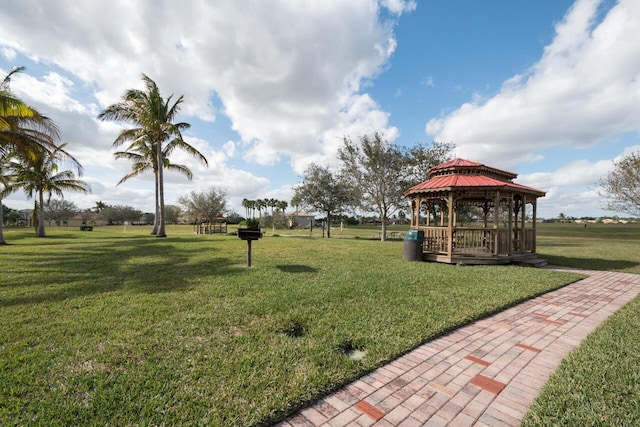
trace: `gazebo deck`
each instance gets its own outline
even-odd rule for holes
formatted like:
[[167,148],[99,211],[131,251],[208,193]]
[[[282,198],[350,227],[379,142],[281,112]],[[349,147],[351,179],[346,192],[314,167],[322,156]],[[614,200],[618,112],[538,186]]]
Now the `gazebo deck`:
[[421,226],[417,229],[424,231],[425,239],[423,243],[423,260],[450,263],[485,264],[504,264],[525,258],[535,257],[535,229],[515,230],[516,238],[512,238],[512,233],[507,229],[499,229],[479,227],[456,227],[452,233],[451,254],[449,250],[448,227],[427,227]]

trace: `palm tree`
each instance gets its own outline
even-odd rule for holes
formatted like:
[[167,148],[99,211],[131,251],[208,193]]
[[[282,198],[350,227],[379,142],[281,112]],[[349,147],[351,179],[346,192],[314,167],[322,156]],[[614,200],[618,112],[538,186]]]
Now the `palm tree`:
[[250,202],[247,198],[244,198],[241,203],[243,208],[245,208],[245,217],[247,220],[249,216],[249,212]]
[[127,142],[131,144],[126,151],[132,151],[135,146],[138,153],[144,153],[145,149],[140,147],[148,144],[153,148],[154,154],[153,160],[147,159],[150,163],[154,161],[157,167],[154,171],[156,184],[156,204],[158,227],[156,231],[156,237],[166,237],[164,215],[164,193],[163,170],[165,166],[165,159],[176,149],[181,149],[196,157],[204,164],[208,164],[206,158],[195,148],[184,141],[181,132],[191,126],[185,122],[173,123],[180,109],[180,105],[183,101],[183,95],[171,104],[172,94],[164,101],[155,82],[143,73],[142,79],[146,87],[146,91],[131,89],[127,90],[120,101],[109,106],[97,116],[101,120],[110,120],[128,122],[137,127],[123,130],[114,141],[113,146],[117,147]]
[[[11,165],[10,160],[20,158],[19,153],[24,158],[29,158],[28,153],[51,153],[58,149],[56,144],[60,137],[58,128],[51,119],[47,118],[15,96],[10,89],[11,78],[16,74],[23,71],[25,67],[14,67],[3,79],[0,83],[0,160],[5,169]],[[4,171],[0,171],[2,183],[0,199],[0,216],[2,212],[1,198],[15,189],[9,175],[5,176]],[[2,225],[0,219],[0,245],[5,243],[2,231]]]
[[0,244],[2,245],[6,244],[3,234],[3,218],[4,218],[2,201],[4,189],[9,185],[9,177],[5,175],[5,169],[8,164],[8,158],[0,152],[0,184],[2,185],[0,188]]
[[70,160],[81,176],[82,168],[75,158],[74,158],[64,150],[65,144],[61,144],[54,152],[44,151],[22,151],[16,152],[9,162],[7,169],[11,171],[10,180],[3,190],[0,196],[5,196],[21,188],[29,198],[36,196],[35,209],[38,215],[38,224],[37,237],[46,237],[44,215],[45,195],[47,193],[47,204],[51,199],[53,195],[63,198],[63,192],[68,190],[86,193],[91,192],[88,184],[76,178],[74,172],[70,170],[59,170],[58,160]]
[[[117,184],[118,185],[148,170],[152,170],[156,179],[155,192],[156,206],[154,218],[154,225],[151,234],[157,235],[159,226],[159,205],[157,202],[159,193],[159,187],[157,183],[158,173],[157,161],[155,156],[156,148],[148,138],[145,144],[138,140],[128,147],[126,151],[119,151],[114,153],[115,159],[126,159],[132,162],[132,170],[121,179]],[[170,145],[167,145],[163,151],[163,164],[166,169],[184,174],[190,181],[193,176],[192,172],[186,165],[173,164],[169,162],[167,151]]]
[[255,207],[258,211],[259,215],[259,218],[261,218],[261,212],[263,211],[261,210],[266,208],[266,204],[265,200],[261,199],[257,199],[255,202]]
[[282,211],[283,216],[288,205],[289,204],[285,201],[277,201],[277,208]]
[[55,150],[56,143],[59,139],[59,131],[52,120],[42,115],[36,110],[13,95],[9,86],[13,75],[24,70],[24,67],[14,67],[11,71],[0,83],[0,152],[5,154],[16,149],[41,149]]
[[4,131],[10,127],[10,124],[5,120],[9,117],[32,118],[37,115],[37,112],[17,98],[12,94],[9,87],[11,79],[13,75],[22,71],[25,67],[14,67],[3,79],[0,85],[0,130]]

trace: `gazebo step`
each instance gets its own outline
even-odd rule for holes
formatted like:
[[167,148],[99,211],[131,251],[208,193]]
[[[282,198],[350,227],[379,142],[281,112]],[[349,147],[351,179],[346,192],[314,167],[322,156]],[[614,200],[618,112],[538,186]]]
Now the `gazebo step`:
[[513,261],[512,264],[520,266],[533,267],[539,268],[542,267],[546,266],[549,262],[547,260],[535,257],[519,259]]

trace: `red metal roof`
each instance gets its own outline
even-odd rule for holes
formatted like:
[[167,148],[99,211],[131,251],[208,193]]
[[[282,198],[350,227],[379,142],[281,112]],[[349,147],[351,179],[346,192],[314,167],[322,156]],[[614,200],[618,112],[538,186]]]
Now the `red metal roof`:
[[507,180],[511,180],[516,178],[518,175],[512,172],[500,169],[485,165],[484,164],[461,158],[455,158],[453,160],[443,163],[432,168],[428,171],[428,175],[432,177],[435,175],[441,175],[463,169],[471,169],[476,171],[479,173],[483,173],[493,175],[498,178],[503,178]]
[[[545,195],[544,191],[514,183],[509,179],[500,180],[494,177],[484,175],[483,172],[492,175],[498,171],[498,177],[510,178],[512,176],[516,178],[517,174],[486,166],[480,163],[462,159],[454,159],[454,160],[444,163],[435,167],[430,170],[431,179],[427,180],[408,189],[405,193],[407,195],[418,192],[449,191],[453,189],[485,187],[495,189],[502,188],[531,193],[541,197]],[[437,174],[432,174],[431,171],[437,171],[451,169],[451,173],[441,175]],[[470,174],[468,168],[477,169],[477,173]],[[458,168],[464,169],[466,173],[455,173]]]
[[475,167],[480,166],[484,166],[483,164],[465,159],[456,158],[452,160],[444,163],[443,163],[432,168],[431,170],[445,169],[451,167],[466,167],[473,166]]

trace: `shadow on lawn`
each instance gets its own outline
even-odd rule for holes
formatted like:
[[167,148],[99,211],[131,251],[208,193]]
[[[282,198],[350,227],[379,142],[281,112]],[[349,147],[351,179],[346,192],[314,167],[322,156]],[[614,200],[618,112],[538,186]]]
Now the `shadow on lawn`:
[[29,283],[19,283],[1,284],[2,288],[33,288],[32,292],[13,297],[7,297],[0,299],[0,307],[56,301],[120,290],[146,293],[169,292],[184,290],[198,285],[196,279],[211,277],[212,283],[221,276],[237,274],[245,270],[239,259],[223,256],[224,242],[189,238],[168,238],[160,240],[153,237],[136,237],[129,239],[118,239],[102,238],[95,242],[85,242],[83,247],[67,240],[58,252],[49,251],[45,253],[15,252],[11,254],[24,260],[19,272],[22,277],[28,277]]
[[611,260],[599,258],[590,258],[572,257],[552,255],[541,253],[537,253],[540,257],[548,260],[549,264],[561,266],[606,271],[614,271],[629,272],[629,270],[636,268],[640,265],[640,263],[626,260]]
[[297,265],[293,264],[295,265],[277,265],[276,268],[283,272],[288,273],[313,273],[318,272],[318,269],[305,265]]

